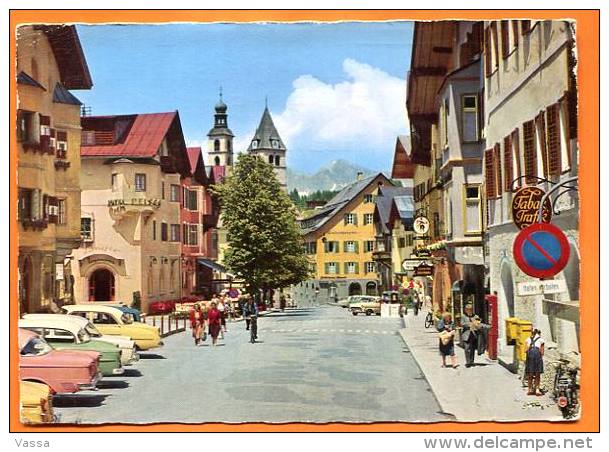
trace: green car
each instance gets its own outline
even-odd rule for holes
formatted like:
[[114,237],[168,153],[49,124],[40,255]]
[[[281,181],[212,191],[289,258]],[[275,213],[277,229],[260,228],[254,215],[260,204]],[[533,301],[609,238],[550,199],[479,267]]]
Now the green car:
[[45,315],[44,318],[27,318],[19,320],[19,327],[33,331],[41,336],[56,350],[73,350],[94,351],[100,353],[99,368],[103,376],[114,376],[124,374],[124,369],[121,364],[121,351],[118,346],[102,340],[92,339],[78,320],[74,320],[71,316],[58,314],[56,315]]

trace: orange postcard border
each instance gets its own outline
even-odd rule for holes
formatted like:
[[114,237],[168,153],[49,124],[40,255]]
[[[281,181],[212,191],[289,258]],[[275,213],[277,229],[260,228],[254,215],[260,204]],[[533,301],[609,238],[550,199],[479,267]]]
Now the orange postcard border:
[[[292,432],[461,432],[600,432],[600,413],[599,262],[599,203],[600,193],[599,186],[600,106],[599,101],[600,81],[600,10],[10,10],[10,94],[9,115],[11,119],[9,200],[10,210],[10,329],[10,407],[9,432]],[[582,417],[577,421],[556,423],[546,422],[406,423],[388,422],[353,424],[342,423],[312,424],[297,423],[275,424],[258,423],[230,424],[219,423],[193,424],[168,423],[143,425],[111,424],[96,426],[53,425],[40,427],[26,426],[19,423],[17,330],[18,304],[12,301],[17,299],[17,265],[18,245],[16,207],[17,203],[16,176],[17,170],[16,133],[16,78],[14,61],[16,57],[15,27],[28,23],[98,23],[239,22],[272,21],[282,22],[303,21],[346,21],[480,19],[522,18],[545,19],[572,19],[577,21],[577,38],[579,113],[578,122],[580,153],[580,237],[586,237],[585,243],[580,241],[581,265],[580,300],[588,300],[580,306],[581,324],[582,373],[581,384]]]

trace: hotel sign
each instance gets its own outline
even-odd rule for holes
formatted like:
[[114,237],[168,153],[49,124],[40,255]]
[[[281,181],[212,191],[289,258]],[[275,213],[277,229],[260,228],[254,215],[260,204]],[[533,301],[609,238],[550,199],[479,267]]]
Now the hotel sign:
[[[538,222],[538,214],[541,201],[545,193],[542,189],[535,187],[522,187],[513,196],[511,208],[512,212],[512,217],[515,224],[519,229],[523,229],[533,224]],[[544,203],[540,222],[545,223],[550,223],[552,215],[552,208],[550,200],[546,199]]]

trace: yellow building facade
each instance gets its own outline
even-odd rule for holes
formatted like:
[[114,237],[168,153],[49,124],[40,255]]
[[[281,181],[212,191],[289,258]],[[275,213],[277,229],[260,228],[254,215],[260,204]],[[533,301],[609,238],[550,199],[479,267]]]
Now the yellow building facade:
[[17,94],[18,100],[17,123],[18,185],[19,283],[20,313],[58,309],[63,304],[73,301],[73,292],[70,259],[71,251],[80,244],[80,145],[81,141],[80,102],[67,90],[72,89],[89,89],[93,85],[75,27],[71,26],[28,26],[19,28],[17,36]]

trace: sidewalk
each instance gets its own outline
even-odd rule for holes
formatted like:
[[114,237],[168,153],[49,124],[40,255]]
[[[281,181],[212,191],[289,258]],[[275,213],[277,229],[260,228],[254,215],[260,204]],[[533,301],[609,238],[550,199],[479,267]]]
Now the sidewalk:
[[512,374],[496,362],[488,359],[485,355],[476,357],[477,366],[467,369],[464,365],[465,358],[463,350],[456,345],[455,350],[459,367],[455,369],[441,367],[441,359],[438,349],[438,334],[435,328],[424,329],[424,312],[415,317],[413,313],[409,313],[404,319],[404,328],[399,331],[410,352],[428,381],[437,400],[443,411],[454,416],[456,421],[467,422],[483,420],[508,422],[513,421],[536,420],[563,421],[560,411],[549,395],[540,397],[528,396],[517,375]]

